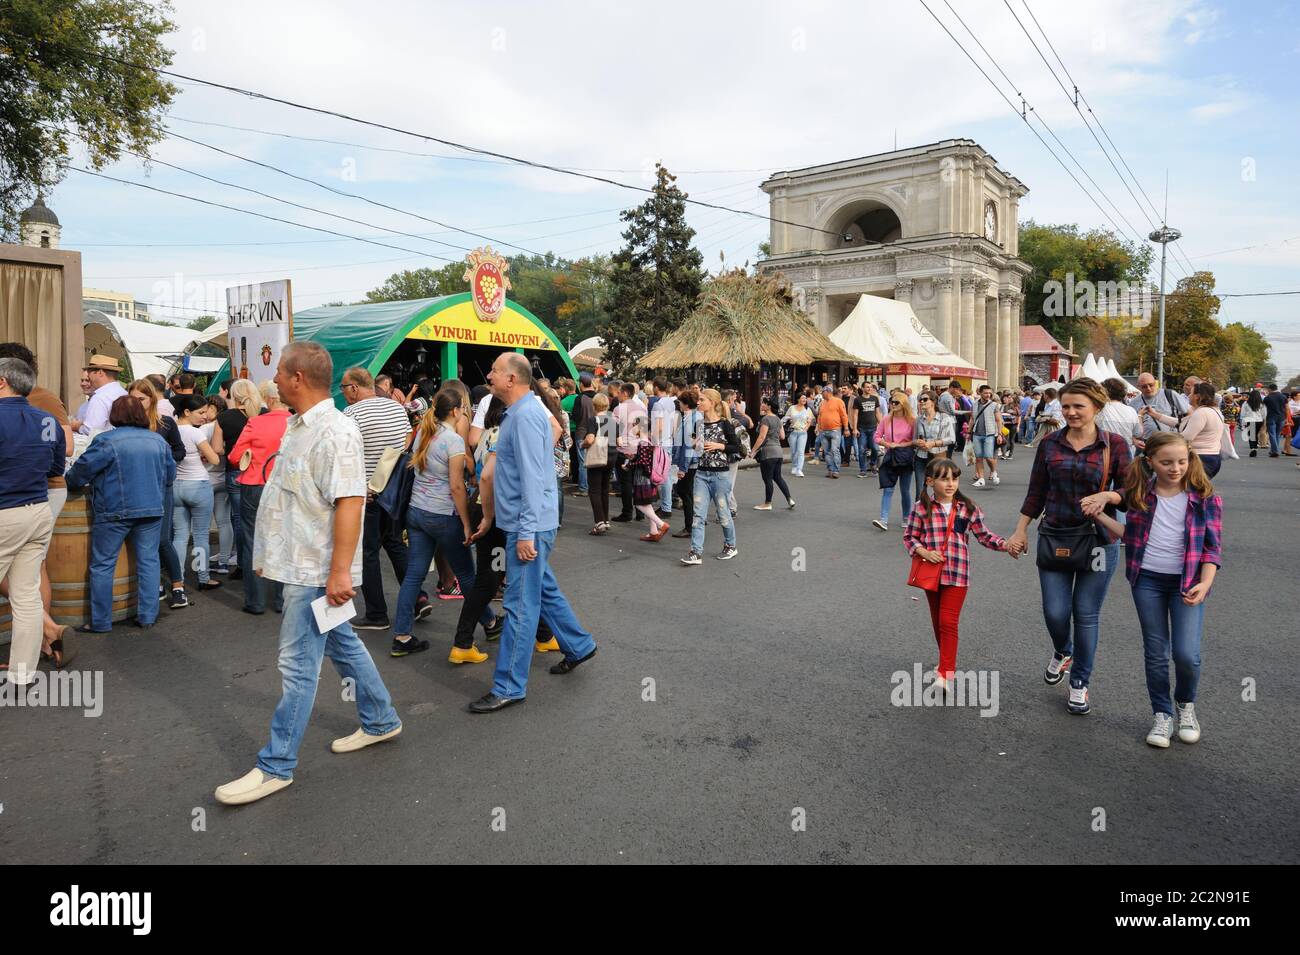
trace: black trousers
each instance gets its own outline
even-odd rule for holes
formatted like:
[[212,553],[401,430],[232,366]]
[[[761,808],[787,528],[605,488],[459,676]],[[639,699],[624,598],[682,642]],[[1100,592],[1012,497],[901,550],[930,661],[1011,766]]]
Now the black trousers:
[[388,617],[388,609],[385,597],[379,556],[382,549],[387,553],[399,584],[406,576],[408,558],[407,548],[391,519],[375,501],[365,503],[362,547],[363,553],[362,576],[362,590],[365,617],[369,620],[380,620]]
[[[453,644],[458,648],[466,649],[473,645],[474,632],[483,611],[495,596],[505,577],[505,554],[506,536],[494,523],[489,532],[475,542],[475,583],[469,592],[463,594],[464,598]],[[471,508],[471,526],[477,527],[483,513],[477,504]]]
[[257,576],[252,567],[252,555],[254,547],[256,520],[264,485],[242,485],[240,497],[240,517],[243,523],[239,563],[243,574],[244,606],[257,614],[265,611],[267,587],[271,589],[273,609],[280,613],[283,608],[283,584],[277,581],[269,581]]
[[608,522],[609,518],[609,499],[610,477],[611,468],[608,466],[587,468],[588,484],[588,497],[590,502],[594,523]]
[[793,499],[789,488],[781,473],[782,458],[778,457],[764,459],[760,459],[759,464],[765,487],[765,503],[771,503],[774,491],[774,485],[780,488],[785,497],[787,502]]
[[693,490],[696,472],[696,468],[691,468],[675,483],[675,491],[681,500],[685,523],[684,528],[689,531],[692,527],[694,515],[694,499]]
[[630,518],[634,516],[633,491],[631,472],[623,467],[624,463],[629,457],[619,451],[616,461],[620,476],[619,489],[622,506],[620,516]]

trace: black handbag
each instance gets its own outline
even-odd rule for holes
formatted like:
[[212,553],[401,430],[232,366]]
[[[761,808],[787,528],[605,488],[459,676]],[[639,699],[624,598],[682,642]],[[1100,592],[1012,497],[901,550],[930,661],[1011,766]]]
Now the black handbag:
[[[881,460],[881,467],[897,471],[911,470],[915,459],[915,451],[913,447],[888,448]],[[889,440],[894,440],[893,424],[891,420]]]
[[[1043,522],[1039,528],[1036,559],[1037,566],[1041,569],[1051,571],[1074,572],[1089,571],[1095,549],[1107,544],[1106,536],[1094,521],[1090,520],[1078,525],[1058,526]],[[1109,480],[1110,449],[1107,438],[1103,453],[1103,472],[1100,490],[1104,491]]]

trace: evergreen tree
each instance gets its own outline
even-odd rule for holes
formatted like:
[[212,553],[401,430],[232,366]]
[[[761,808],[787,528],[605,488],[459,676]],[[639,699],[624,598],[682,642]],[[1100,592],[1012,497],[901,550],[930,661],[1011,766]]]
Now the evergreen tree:
[[676,177],[657,163],[654,193],[641,206],[622,212],[620,217],[628,226],[622,234],[627,245],[613,256],[611,278],[612,293],[607,320],[595,332],[605,341],[605,364],[623,376],[635,368],[637,359],[656,345],[662,338],[678,327],[694,307],[703,282],[702,254],[690,244],[696,232],[685,223],[685,195],[675,185]]

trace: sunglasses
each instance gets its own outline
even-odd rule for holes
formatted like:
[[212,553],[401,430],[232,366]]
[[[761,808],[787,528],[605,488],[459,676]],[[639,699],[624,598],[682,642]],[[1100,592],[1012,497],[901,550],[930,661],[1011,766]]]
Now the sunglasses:
[[893,407],[900,406],[900,402],[898,401],[891,401],[889,406]]

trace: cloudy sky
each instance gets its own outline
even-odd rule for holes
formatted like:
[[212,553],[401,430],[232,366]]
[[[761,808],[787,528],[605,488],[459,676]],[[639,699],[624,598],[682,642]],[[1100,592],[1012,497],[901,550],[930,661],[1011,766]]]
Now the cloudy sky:
[[[480,2],[175,0],[174,70],[450,140],[645,186],[655,161],[663,161],[692,196],[742,210],[767,211],[759,185],[766,173],[957,137],[973,137],[1030,188],[1020,213],[1041,222],[1111,226],[1088,193],[1127,231],[1145,235],[1151,228],[1011,12],[1023,21],[1049,62],[1057,65],[1021,0],[925,1],[1013,100],[1018,90],[1105,192],[1080,189],[917,0],[838,2]],[[157,159],[359,222],[329,217],[133,158],[107,170],[109,175],[383,243],[398,249],[330,236],[71,172],[48,200],[64,224],[63,245],[82,250],[87,286],[129,291],[179,319],[222,308],[225,286],[290,276],[297,308],[359,297],[395,270],[441,264],[483,240],[434,225],[430,219],[534,250],[573,256],[611,251],[619,245],[617,211],[640,201],[634,192],[589,180],[475,157],[455,148],[184,82],[167,124],[171,131],[229,151],[233,158],[176,138],[160,144]],[[1162,207],[1166,172],[1170,223],[1185,233],[1179,249],[1197,269],[1210,269],[1226,294],[1300,290],[1300,125],[1300,13],[1296,3],[1181,0],[1030,0],[1027,5],[1153,202]],[[1225,299],[1221,319],[1253,322],[1269,337],[1284,379],[1300,371],[1300,295]],[[689,213],[708,266],[752,260],[768,229],[763,220],[698,207]],[[256,159],[403,210],[390,211],[251,164]],[[956,10],[1011,82],[991,65],[952,12]],[[1173,278],[1189,270],[1179,258]]]

